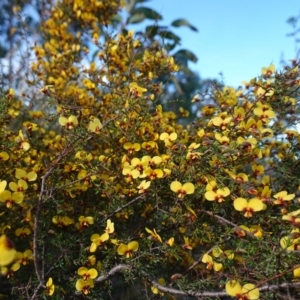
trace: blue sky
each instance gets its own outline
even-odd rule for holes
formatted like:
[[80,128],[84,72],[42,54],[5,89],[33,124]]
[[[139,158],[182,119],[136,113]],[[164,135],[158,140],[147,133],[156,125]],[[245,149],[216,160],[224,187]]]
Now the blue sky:
[[293,29],[286,22],[288,18],[299,14],[300,8],[300,0],[294,0],[211,0],[207,1],[195,0],[153,0],[143,4],[162,14],[164,18],[160,25],[170,25],[173,20],[180,18],[184,18],[199,29],[198,33],[186,28],[174,28],[174,32],[182,38],[182,47],[191,50],[199,57],[196,64],[191,63],[190,67],[199,73],[202,78],[220,78],[220,71],[223,75],[224,84],[236,87],[243,81],[247,81],[260,74],[261,68],[274,63],[277,69],[281,68],[280,60],[283,56],[287,60],[295,58],[295,44],[293,38],[285,36]]

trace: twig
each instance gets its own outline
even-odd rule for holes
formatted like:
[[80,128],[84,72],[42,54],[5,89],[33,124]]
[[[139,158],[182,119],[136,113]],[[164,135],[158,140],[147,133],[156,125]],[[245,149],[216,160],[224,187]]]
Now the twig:
[[38,202],[36,206],[36,211],[34,221],[33,245],[33,256],[35,271],[36,274],[39,282],[38,286],[36,287],[33,294],[30,300],[34,300],[41,287],[46,288],[45,284],[44,275],[40,270],[38,256],[38,247],[37,243],[38,237],[39,219],[41,210],[41,206],[43,198],[43,196],[46,192],[45,185],[46,180],[51,174],[60,161],[74,149],[74,143],[73,145],[65,149],[59,156],[54,163],[52,163],[50,167],[46,172],[41,178],[42,179],[40,192]]
[[117,209],[113,212],[108,215],[105,219],[106,220],[108,219],[117,213],[121,211],[125,208],[129,206],[140,199],[143,199],[144,198],[144,194],[142,194],[138,196],[122,206]]

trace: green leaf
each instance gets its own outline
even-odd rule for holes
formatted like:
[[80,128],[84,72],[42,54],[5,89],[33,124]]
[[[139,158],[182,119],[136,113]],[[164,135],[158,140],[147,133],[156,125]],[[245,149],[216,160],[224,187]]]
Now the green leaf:
[[162,20],[162,15],[161,15],[154,10],[146,7],[138,7],[132,11],[132,14],[139,13],[144,14],[145,18],[153,20]]
[[170,31],[160,31],[159,34],[161,37],[166,39],[173,40],[177,45],[181,39],[181,38],[172,32]]
[[186,19],[179,19],[175,20],[170,24],[175,27],[186,26],[190,28],[192,30],[197,32],[198,30],[195,26],[191,25]]
[[144,14],[142,13],[133,13],[129,18],[127,21],[127,24],[133,24],[142,22],[146,18]]
[[147,37],[152,38],[156,35],[157,35],[158,31],[160,27],[155,25],[153,26],[147,26],[146,29],[146,33]]
[[182,49],[178,51],[174,54],[174,58],[185,59],[195,62],[197,62],[198,58],[197,57],[194,53],[190,51],[185,49]]
[[121,15],[116,14],[114,15],[109,19],[113,22],[120,23],[122,22],[122,18]]

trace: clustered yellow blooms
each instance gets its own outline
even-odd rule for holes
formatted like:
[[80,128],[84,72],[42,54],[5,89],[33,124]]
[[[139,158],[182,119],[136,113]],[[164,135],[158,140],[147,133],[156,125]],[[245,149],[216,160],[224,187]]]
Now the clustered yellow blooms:
[[[259,291],[253,283],[240,284],[240,269],[234,265],[227,267],[226,260],[238,261],[244,249],[226,250],[213,229],[218,219],[214,215],[224,219],[228,217],[234,228],[232,236],[242,242],[250,235],[262,242],[268,234],[264,223],[255,220],[270,209],[282,209],[278,220],[291,227],[290,233],[277,241],[285,251],[300,251],[299,227],[300,221],[295,191],[276,183],[276,177],[268,176],[277,160],[296,162],[298,158],[292,152],[294,145],[300,142],[299,132],[285,127],[278,116],[274,65],[262,69],[262,78],[245,84],[245,89],[238,90],[228,87],[217,90],[212,89],[209,102],[199,93],[191,99],[195,105],[200,101],[199,118],[193,125],[185,127],[178,123],[176,113],[164,111],[156,102],[164,87],[158,80],[161,74],[170,74],[179,70],[173,59],[158,44],[143,50],[142,40],[135,40],[133,31],[113,37],[107,37],[102,45],[100,24],[107,25],[119,8],[119,1],[90,1],[86,6],[83,0],[61,1],[51,9],[42,29],[49,38],[41,45],[34,46],[36,60],[31,67],[38,82],[44,82],[45,87],[40,90],[42,99],[50,98],[57,114],[50,117],[46,111],[37,110],[21,114],[22,102],[11,103],[7,113],[7,121],[17,119],[21,125],[15,132],[7,131],[8,126],[2,125],[10,146],[4,146],[0,153],[0,161],[8,170],[0,184],[1,215],[7,220],[17,217],[17,227],[11,221],[0,224],[0,264],[2,276],[11,277],[23,266],[32,264],[33,248],[31,244],[21,252],[16,250],[6,233],[15,232],[15,238],[23,243],[28,242],[35,229],[33,224],[40,190],[45,174],[51,173],[46,183],[47,193],[42,195],[42,217],[52,219],[52,229],[47,234],[53,234],[54,241],[66,232],[90,237],[91,244],[83,247],[90,252],[85,265],[78,268],[77,273],[80,277],[75,284],[76,291],[87,295],[94,287],[99,269],[98,255],[103,249],[119,254],[113,258],[123,262],[140,256],[135,253],[141,248],[141,260],[146,256],[150,266],[152,259],[144,246],[150,244],[155,246],[152,251],[158,251],[157,259],[175,269],[174,258],[186,269],[195,262],[191,253],[200,246],[205,252],[199,260],[200,268],[212,276],[217,272],[224,272],[224,276],[231,279],[226,283],[225,290],[229,296],[250,300],[259,299]],[[83,45],[81,33],[71,30],[74,20],[77,26],[81,26],[99,51],[91,64],[77,63],[89,50]],[[147,234],[138,232],[139,239],[128,230],[128,225],[140,218]],[[56,278],[48,273],[45,277],[46,295],[54,295]],[[284,105],[294,110],[298,100],[287,95],[280,95]],[[100,218],[107,219],[106,228],[99,233],[97,225]],[[111,218],[116,219],[124,229],[116,234]],[[5,97],[12,102],[16,95],[14,89],[9,89]],[[245,224],[238,226],[232,223],[232,216],[245,220]],[[288,78],[298,76],[298,68],[286,72]],[[295,266],[293,277],[300,278],[300,268]],[[188,112],[181,106],[179,116],[188,116]],[[151,286],[152,293],[163,296],[159,289]],[[151,218],[157,212],[165,219]],[[227,274],[227,268],[234,268],[235,274]],[[280,142],[277,138],[279,131],[285,140]],[[160,278],[157,283],[164,285],[167,280]],[[51,121],[58,129],[49,130]],[[64,289],[57,287],[56,292]]]
[[105,242],[109,240],[109,235],[113,233],[114,233],[114,224],[109,218],[107,221],[107,225],[105,231],[102,235],[97,234],[93,234],[91,237],[92,244],[91,244],[90,248],[90,252],[95,252],[99,246],[100,248],[104,243]]

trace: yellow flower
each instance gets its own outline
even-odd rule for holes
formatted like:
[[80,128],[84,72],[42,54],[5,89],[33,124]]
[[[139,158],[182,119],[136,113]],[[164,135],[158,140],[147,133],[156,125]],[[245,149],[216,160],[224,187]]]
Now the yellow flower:
[[298,228],[292,230],[290,236],[285,236],[280,239],[280,244],[282,248],[291,251],[299,251],[300,249],[300,238],[298,237],[299,235],[299,230]]
[[86,295],[88,294],[90,289],[94,287],[94,283],[92,279],[89,279],[85,281],[84,279],[81,279],[77,280],[77,281],[75,286],[77,291],[81,291],[84,295]]
[[23,132],[22,134],[22,130],[20,130],[19,133],[18,137],[16,138],[16,142],[18,143],[20,148],[25,151],[28,151],[30,149],[30,145],[26,140],[24,137]]
[[90,248],[90,252],[95,252],[97,249],[97,247],[102,245],[105,241],[109,240],[109,234],[106,232],[101,235],[101,236],[98,234],[93,234],[91,237],[91,239],[92,243]]
[[17,179],[22,179],[27,182],[30,181],[35,181],[37,179],[37,175],[36,172],[32,171],[33,172],[26,172],[26,171],[22,169],[18,169],[17,167],[16,171],[15,176]]
[[259,298],[259,291],[254,284],[246,284],[242,287],[239,282],[238,282],[235,280],[231,280],[226,283],[226,291],[229,296],[236,297],[241,299],[254,300],[258,300]]
[[166,146],[168,147],[172,145],[172,142],[176,140],[177,138],[177,133],[173,132],[174,133],[169,134],[166,132],[165,132],[160,135],[160,140],[164,141]]
[[220,247],[215,247],[212,251],[212,255],[217,258],[224,258],[224,257],[228,259],[232,259],[231,260],[234,258],[234,254],[233,250],[227,250],[223,251]]
[[248,227],[244,225],[240,225],[239,227],[240,228],[236,230],[236,232],[239,236],[243,237],[247,234],[244,231],[252,233],[252,234],[258,238],[261,238],[263,235],[263,231],[261,227],[256,225],[251,225],[253,226]]
[[46,292],[49,296],[53,295],[55,288],[55,284],[54,286],[53,281],[51,277],[50,276],[46,284]]
[[66,129],[72,129],[76,126],[78,125],[78,120],[76,116],[72,115],[67,118],[62,116],[60,116],[59,121],[58,119],[60,125],[64,127],[66,127]]
[[257,198],[253,198],[248,201],[246,199],[242,198],[236,198],[234,201],[234,208],[238,211],[243,211],[245,217],[252,217],[254,211],[255,212],[263,210],[264,206],[263,202],[259,199]]
[[147,89],[145,88],[140,87],[136,82],[133,82],[129,84],[130,91],[135,97],[139,97],[143,95],[144,92],[147,92]]
[[0,266],[5,266],[9,264],[15,259],[16,251],[12,242],[6,235],[1,235],[0,240]]
[[127,259],[128,258],[129,258],[134,254],[132,253],[138,251],[139,245],[139,243],[135,241],[131,241],[133,242],[129,242],[126,246],[126,244],[120,244],[118,248],[117,249],[117,253],[120,255],[125,255]]
[[94,119],[90,121],[88,128],[88,131],[90,131],[94,133],[98,134],[100,133],[100,129],[104,128],[103,127],[103,126],[98,118],[94,118]]
[[151,235],[150,238],[160,242],[161,244],[162,242],[162,240],[159,234],[158,235],[155,229],[153,231],[147,228],[144,229]]
[[7,183],[7,181],[3,180],[4,181],[0,181],[0,193],[1,193],[5,190]]
[[80,216],[78,220],[79,220],[80,224],[80,228],[86,228],[90,225],[94,224],[94,218],[89,216],[88,217]]
[[130,142],[126,142],[123,146],[123,148],[129,152],[131,154],[136,151],[136,152],[139,151],[140,151],[141,147],[139,143],[135,143],[133,144]]
[[217,272],[220,271],[222,269],[223,265],[220,263],[215,262],[211,256],[208,254],[206,253],[203,255],[202,262],[207,264],[207,269],[210,270],[215,269],[213,270]]
[[89,279],[95,279],[98,275],[98,271],[95,269],[94,268],[88,269],[84,267],[80,267],[77,272],[78,274],[78,275],[82,276],[84,281],[87,281]]
[[297,267],[297,268],[293,270],[293,277],[296,278],[300,278],[300,267]]
[[184,237],[184,244],[182,246],[183,250],[184,249],[192,250],[193,248],[193,247],[189,238],[184,236],[183,239]]
[[165,242],[165,243],[171,247],[173,246],[175,241],[174,237],[172,237]]
[[5,202],[7,207],[8,208],[12,208],[13,204],[17,203],[18,204],[19,204],[24,201],[23,200],[24,196],[23,193],[19,192],[15,192],[11,193],[12,192],[6,190],[1,193],[0,194],[0,202]]
[[300,209],[297,210],[292,212],[291,212],[286,215],[283,216],[282,219],[283,220],[289,221],[291,224],[292,225],[296,227],[299,227],[300,223],[300,217],[297,216],[300,214]]
[[212,190],[208,190],[205,194],[205,198],[210,201],[215,201],[219,203],[223,202],[228,195],[230,194],[230,190],[226,187],[225,187],[221,189],[217,189],[216,191]]
[[63,227],[68,226],[74,223],[74,222],[75,221],[67,216],[55,216],[52,218],[52,222],[56,225],[60,227]]
[[225,130],[230,123],[230,122],[232,118],[233,117],[226,117],[228,118],[218,117],[220,116],[213,118],[211,121],[211,122],[214,126],[219,127],[223,130]]
[[32,250],[29,249],[23,252],[24,253],[20,252],[17,252],[16,255],[17,262],[23,265],[27,265],[29,260],[32,260],[33,259],[33,255]]
[[176,193],[177,193],[178,198],[184,198],[186,194],[193,194],[195,189],[194,185],[191,183],[189,183],[189,182],[182,185],[179,181],[173,181],[170,186],[171,190]]
[[16,271],[20,269],[20,264],[18,263],[14,263],[13,265],[8,268],[9,267],[0,267],[0,274],[7,277],[8,278],[10,278],[15,275],[14,274]]
[[28,185],[26,181],[22,179],[21,179],[17,181],[19,182],[18,183],[12,182],[9,183],[9,187],[12,191],[17,192],[23,192],[28,189]]
[[9,155],[5,152],[1,151],[3,152],[0,152],[0,162],[3,161],[5,161],[9,159]]
[[114,223],[110,221],[112,220],[108,219],[107,221],[107,225],[105,231],[106,233],[111,234],[114,232]]
[[261,70],[262,75],[264,75],[268,77],[274,73],[275,73],[275,66],[276,65],[272,64],[268,67],[263,67]]
[[38,128],[37,124],[30,122],[23,122],[23,126],[27,129],[28,132],[35,131],[39,130],[38,129]]
[[21,228],[16,229],[15,234],[16,236],[25,237],[29,235],[30,235],[31,231],[29,228],[25,227]]
[[[162,296],[165,294],[161,292],[160,293],[159,289],[153,286],[151,286],[151,290],[153,294],[160,294],[160,296]],[[164,278],[160,278],[157,280],[158,284],[159,284],[163,286],[166,284],[165,280]]]
[[150,187],[151,181],[149,181],[143,180],[138,187],[140,195],[141,193],[145,193],[148,188]]
[[289,201],[295,198],[295,194],[287,194],[287,192],[286,191],[282,191],[278,193],[273,196],[276,200],[273,202],[274,204],[283,205],[283,206],[287,204],[283,201]]
[[149,180],[154,180],[158,178],[162,178],[164,174],[162,170],[160,169],[154,169],[154,170],[150,168],[147,168],[144,173],[151,179]]

